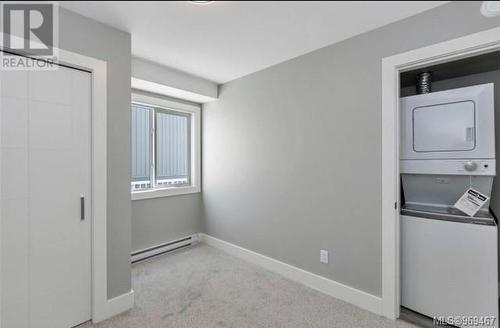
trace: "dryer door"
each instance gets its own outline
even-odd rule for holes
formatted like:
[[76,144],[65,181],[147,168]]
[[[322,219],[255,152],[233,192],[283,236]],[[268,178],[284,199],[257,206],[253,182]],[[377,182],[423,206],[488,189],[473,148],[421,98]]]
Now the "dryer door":
[[418,107],[414,108],[413,113],[413,148],[415,152],[441,152],[464,151],[469,151],[475,149],[475,103],[470,101],[457,102]]
[[480,85],[405,97],[400,99],[400,160],[416,160],[431,159],[435,160],[452,159],[495,159],[494,94],[494,88],[493,83]]

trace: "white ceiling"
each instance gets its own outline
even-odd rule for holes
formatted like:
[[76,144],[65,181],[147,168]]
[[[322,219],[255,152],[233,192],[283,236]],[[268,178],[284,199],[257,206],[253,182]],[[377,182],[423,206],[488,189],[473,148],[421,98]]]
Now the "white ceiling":
[[413,15],[440,5],[448,1],[309,1],[287,2],[271,1],[216,1],[205,5],[195,4],[189,1],[154,2],[140,1],[83,1],[69,2],[61,1],[62,6],[132,34],[132,54],[218,83],[223,83],[362,33]]

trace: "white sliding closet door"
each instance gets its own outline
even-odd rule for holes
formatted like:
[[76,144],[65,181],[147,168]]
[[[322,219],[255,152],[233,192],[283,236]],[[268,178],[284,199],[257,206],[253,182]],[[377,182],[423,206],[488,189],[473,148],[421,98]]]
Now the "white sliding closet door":
[[91,73],[65,67],[52,71],[26,71],[0,72],[1,172],[1,255],[1,328],[69,328],[89,320],[91,316],[91,132]]

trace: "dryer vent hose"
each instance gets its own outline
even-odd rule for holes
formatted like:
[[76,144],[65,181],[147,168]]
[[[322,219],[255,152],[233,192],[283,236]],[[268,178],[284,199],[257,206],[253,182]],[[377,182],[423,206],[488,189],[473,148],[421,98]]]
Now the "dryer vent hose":
[[416,88],[417,94],[424,94],[432,92],[431,88],[432,78],[432,74],[429,72],[425,72],[418,74],[416,78],[417,80]]

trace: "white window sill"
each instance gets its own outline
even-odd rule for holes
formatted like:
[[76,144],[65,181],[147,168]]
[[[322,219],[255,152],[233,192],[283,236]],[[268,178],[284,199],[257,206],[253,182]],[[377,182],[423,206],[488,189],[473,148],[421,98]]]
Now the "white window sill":
[[198,186],[189,186],[185,187],[179,187],[159,189],[155,189],[140,191],[136,191],[131,193],[131,200],[138,200],[156,198],[172,196],[188,194],[197,193],[201,192],[201,188]]

